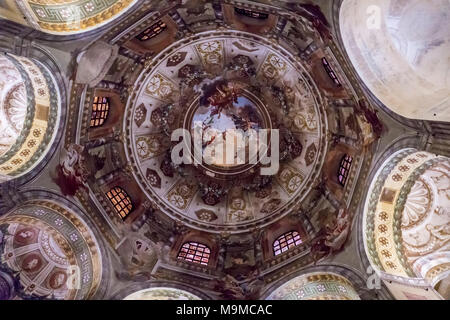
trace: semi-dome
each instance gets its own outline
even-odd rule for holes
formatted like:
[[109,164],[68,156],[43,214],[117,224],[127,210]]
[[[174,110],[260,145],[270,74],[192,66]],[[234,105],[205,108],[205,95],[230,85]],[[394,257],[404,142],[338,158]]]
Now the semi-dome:
[[346,51],[358,74],[368,88],[382,103],[393,111],[407,118],[443,121],[450,121],[448,109],[450,105],[450,78],[448,72],[449,67],[450,37],[450,3],[445,0],[422,1],[418,0],[412,1],[386,0],[377,1],[375,5],[372,1],[344,0],[340,12],[340,31]]

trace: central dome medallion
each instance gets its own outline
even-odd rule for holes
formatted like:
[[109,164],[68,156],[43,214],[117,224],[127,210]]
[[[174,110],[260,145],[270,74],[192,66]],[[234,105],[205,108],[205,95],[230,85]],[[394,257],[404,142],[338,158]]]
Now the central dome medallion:
[[[311,189],[319,176],[327,146],[326,136],[327,126],[325,112],[320,95],[308,72],[300,62],[277,44],[248,33],[233,31],[204,32],[177,42],[155,57],[138,78],[135,89],[128,102],[125,129],[127,133],[127,156],[136,179],[148,197],[153,200],[161,211],[173,218],[180,219],[194,227],[214,232],[243,232],[258,225],[267,225],[294,210]],[[272,162],[263,161],[261,157],[271,159],[277,148],[279,152],[274,175],[265,175],[261,169],[271,167]],[[224,149],[223,153],[217,152],[217,140],[222,140],[224,145],[233,142],[233,149]],[[174,153],[193,161],[180,163],[174,160]],[[258,157],[251,152],[256,133]],[[201,132],[200,140],[195,139],[196,132]],[[181,128],[183,135],[174,134]],[[195,150],[200,150],[200,162],[198,155]]]
[[[250,150],[252,136],[257,144],[261,129],[270,130],[272,126],[270,114],[260,99],[243,83],[236,80],[227,81],[220,78],[213,81],[206,79],[200,86],[202,93],[196,97],[188,109],[185,116],[183,126],[190,134],[192,138],[201,137],[201,156],[196,167],[209,177],[222,180],[228,180],[238,177],[242,180],[243,176],[253,176],[259,172],[257,154],[252,156]],[[264,146],[267,146],[268,139],[266,139]],[[194,151],[190,157],[195,158]],[[217,150],[222,151],[216,155]],[[193,147],[188,149],[195,151]]]

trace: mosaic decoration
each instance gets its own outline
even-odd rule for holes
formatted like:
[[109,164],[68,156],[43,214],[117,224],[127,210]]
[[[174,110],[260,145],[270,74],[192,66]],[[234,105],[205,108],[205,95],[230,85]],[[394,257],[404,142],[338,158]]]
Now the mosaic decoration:
[[112,20],[124,12],[134,4],[137,0],[58,0],[54,1],[26,0],[18,0],[17,2],[20,9],[34,27],[40,30],[51,33],[76,33],[91,30]]
[[[17,209],[0,218],[0,225],[2,229],[0,245],[1,266],[2,270],[10,270],[7,272],[19,273],[20,281],[22,288],[17,294],[22,299],[46,298],[51,299],[85,299],[93,296],[100,283],[102,270],[101,265],[101,254],[92,233],[84,223],[72,212],[51,202],[34,200],[23,204]],[[79,270],[79,278],[74,278],[74,286],[68,285],[67,278]],[[81,285],[77,290],[76,282]]]
[[266,300],[360,300],[359,296],[356,292],[351,283],[345,278],[337,274],[325,273],[314,273],[300,276],[286,282],[280,287],[276,289],[268,296]]

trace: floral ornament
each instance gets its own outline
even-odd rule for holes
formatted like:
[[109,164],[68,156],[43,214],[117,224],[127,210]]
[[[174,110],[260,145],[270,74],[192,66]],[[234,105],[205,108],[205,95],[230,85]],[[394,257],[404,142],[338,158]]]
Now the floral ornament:
[[157,108],[153,110],[150,117],[150,120],[152,124],[158,127],[161,127],[163,122],[163,113],[161,109],[162,108]]
[[396,270],[397,268],[397,267],[393,262],[389,261],[385,263],[387,264],[386,265],[390,268]]
[[309,166],[313,163],[315,157],[317,152],[317,148],[315,144],[313,142],[306,150],[305,159],[306,165]]
[[219,49],[220,47],[220,43],[217,41],[209,41],[211,42],[202,43],[199,47],[201,51],[211,53],[209,52],[213,52]]
[[33,214],[37,216],[41,216],[45,214],[45,211],[41,209],[38,209],[34,211]]
[[305,294],[304,290],[300,290],[296,292],[297,297],[300,299],[304,298],[306,294]]
[[13,165],[18,165],[22,163],[24,161],[21,159],[14,159],[12,162]]
[[84,251],[81,255],[80,253],[80,260],[83,262],[87,261],[88,256],[87,255]]
[[301,176],[295,175],[289,181],[287,186],[290,192],[292,193],[294,192],[300,187],[303,180]]
[[84,9],[85,8],[87,12],[92,12],[95,8],[95,6],[90,2],[88,2],[88,3],[84,5]]
[[41,135],[41,132],[42,134],[41,129],[34,129],[33,131],[33,135],[36,139],[37,138]]
[[142,158],[145,158],[149,153],[149,147],[147,141],[144,139],[139,139],[137,142],[136,147],[138,155]]
[[384,237],[380,237],[379,240],[380,244],[384,246],[387,246],[389,243],[387,239],[387,238]]
[[61,17],[66,19],[72,16],[73,15],[71,11],[72,10],[66,9],[62,9],[60,12]]
[[325,292],[326,290],[325,286],[322,284],[320,284],[316,286],[317,290],[320,292]]
[[284,70],[286,67],[286,62],[284,61],[279,57],[272,54],[269,56],[269,60],[272,66],[276,68],[278,70]]
[[409,166],[403,165],[399,167],[399,170],[402,172],[407,172],[410,168]]
[[195,212],[195,213],[199,220],[210,222],[216,220],[217,220],[218,217],[217,216],[213,211],[209,210],[202,209]]
[[88,283],[90,281],[90,277],[89,274],[85,274],[83,277],[83,280],[82,280],[84,284]]
[[388,214],[384,211],[383,211],[379,213],[379,218],[383,221],[387,221],[388,217]]
[[137,107],[135,112],[134,119],[135,122],[138,127],[140,127],[144,122],[146,118],[147,113],[147,109],[143,103]]
[[35,140],[32,140],[28,141],[27,145],[29,148],[33,148],[36,144],[36,141]]
[[35,11],[38,16],[42,18],[46,17],[46,15],[45,11],[40,8],[36,9]]
[[23,150],[20,154],[20,156],[25,157],[29,155],[30,154],[30,150],[28,149]]
[[59,218],[54,221],[55,225],[60,226],[64,225],[63,224],[63,223],[62,219]]
[[69,237],[72,242],[74,242],[78,240],[78,235],[74,233],[69,236],[71,237]]
[[381,253],[385,258],[390,258],[392,257],[391,253],[387,250],[382,250]]
[[38,89],[38,93],[41,97],[45,96],[46,93],[44,89],[40,88]]
[[418,160],[414,158],[411,158],[407,160],[408,163],[413,164],[417,163],[418,161]]
[[338,285],[338,290],[342,293],[347,293],[347,290],[344,286]]
[[157,172],[156,171],[149,168],[147,168],[146,175],[146,177],[151,186],[157,188],[161,188],[161,179]]
[[386,233],[388,228],[387,227],[387,226],[383,224],[378,226],[378,230],[382,233]]
[[171,194],[168,199],[170,203],[174,205],[176,207],[180,209],[181,209],[185,208],[185,204],[186,202],[183,197],[177,194]]
[[147,90],[151,93],[154,93],[160,88],[161,82],[162,79],[160,77],[156,76],[149,81],[149,82],[147,86]]
[[392,180],[396,182],[398,182],[402,180],[402,175],[398,174],[396,174],[392,176]]

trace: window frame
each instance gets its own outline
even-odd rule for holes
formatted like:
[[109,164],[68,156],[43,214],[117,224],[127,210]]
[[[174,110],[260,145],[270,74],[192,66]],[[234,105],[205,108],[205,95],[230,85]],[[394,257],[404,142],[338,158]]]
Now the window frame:
[[255,19],[260,20],[264,20],[268,19],[269,15],[268,13],[254,11],[244,8],[234,7],[234,10],[235,14],[242,16],[244,16]]
[[[180,248],[177,254],[177,259],[186,262],[198,264],[205,266],[208,266],[211,258],[211,250],[208,246],[203,243],[189,240],[183,243]],[[195,253],[190,253],[191,249]],[[192,257],[188,257],[188,255],[192,255]],[[199,257],[199,259],[195,259],[195,257]],[[203,261],[204,258],[207,261]]]
[[[118,186],[113,186],[107,193],[106,191],[106,195],[108,199],[120,217],[124,220],[129,216],[134,209],[134,206],[131,198],[128,194],[122,187]],[[128,201],[129,203],[125,203],[125,206],[120,205],[125,202]],[[119,211],[117,207],[118,205],[121,207]],[[116,192],[116,195],[111,193]],[[116,202],[115,204],[113,200],[113,198]],[[117,199],[118,196],[121,199]],[[123,212],[127,210],[127,212],[123,213]],[[122,195],[123,197],[120,196]]]
[[330,78],[335,84],[337,87],[341,87],[342,85],[339,79],[334,71],[325,56],[321,59],[322,60],[322,64],[327,73]]
[[[94,101],[93,99],[91,110],[90,127],[93,128],[101,127],[106,121],[108,119],[109,113],[111,106],[110,98],[109,97],[99,96],[94,96]],[[100,103],[99,101],[100,99],[104,100]],[[99,105],[101,109],[100,111],[99,109]],[[97,110],[94,110],[94,106],[95,108]],[[104,107],[105,109],[102,108]]]
[[[285,232],[279,236],[273,241],[272,246],[274,256],[278,256],[298,246],[299,246],[303,243],[301,235],[297,230],[292,230]],[[288,241],[292,240],[292,242]]]
[[344,187],[348,179],[348,178],[351,168],[353,161],[353,157],[347,154],[345,154],[341,159],[339,166],[338,172],[337,175],[339,184]]

